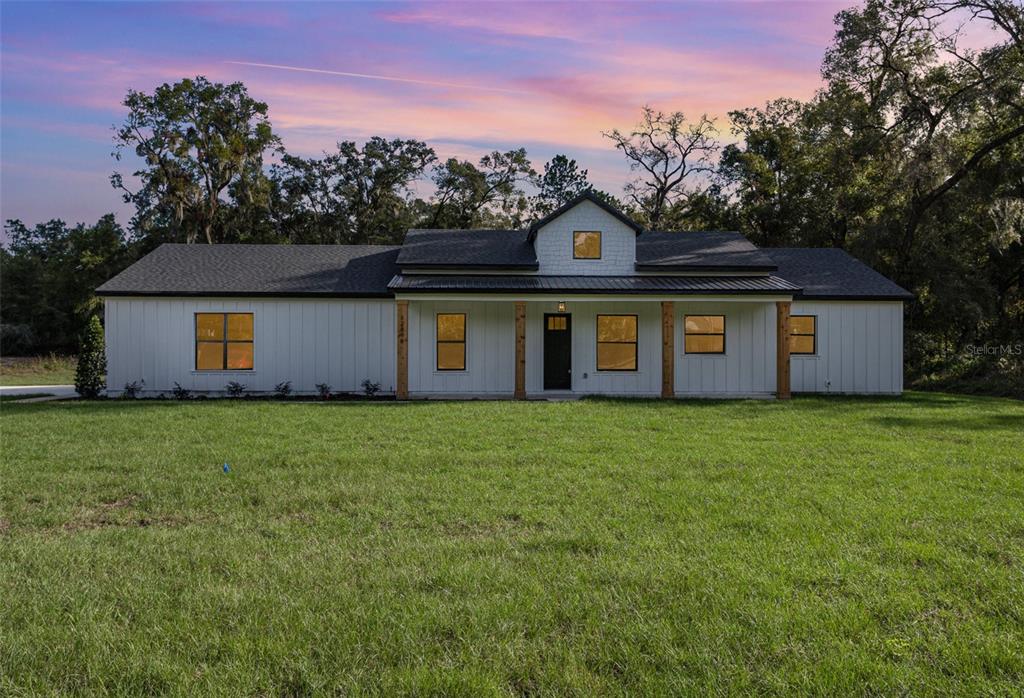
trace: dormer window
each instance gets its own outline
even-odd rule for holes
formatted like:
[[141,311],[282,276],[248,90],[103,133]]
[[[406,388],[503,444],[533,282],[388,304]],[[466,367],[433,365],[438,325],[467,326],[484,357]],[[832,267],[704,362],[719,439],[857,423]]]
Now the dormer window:
[[573,255],[574,259],[601,259],[601,232],[597,231],[574,231],[573,236]]

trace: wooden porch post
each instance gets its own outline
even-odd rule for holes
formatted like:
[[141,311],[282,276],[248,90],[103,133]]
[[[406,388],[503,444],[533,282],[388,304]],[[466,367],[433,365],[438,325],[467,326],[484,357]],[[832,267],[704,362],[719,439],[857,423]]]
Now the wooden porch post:
[[514,398],[519,400],[526,399],[525,378],[526,374],[525,360],[526,347],[525,343],[526,321],[526,303],[522,301],[515,301],[515,329],[516,333],[515,354],[515,379]]
[[397,300],[397,365],[396,388],[396,398],[400,400],[408,400],[408,300]]
[[661,304],[662,314],[662,377],[661,398],[674,398],[674,302],[664,300]]
[[777,315],[777,390],[776,394],[778,399],[789,399],[791,395],[790,372],[790,319],[791,301],[776,301]]

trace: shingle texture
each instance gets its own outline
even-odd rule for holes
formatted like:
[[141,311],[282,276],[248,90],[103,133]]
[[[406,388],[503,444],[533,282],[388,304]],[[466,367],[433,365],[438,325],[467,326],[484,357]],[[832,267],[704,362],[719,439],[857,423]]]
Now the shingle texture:
[[388,296],[387,283],[399,271],[396,263],[399,247],[364,245],[206,245],[164,244],[97,289],[98,295],[252,295],[285,296],[294,295],[356,297]]
[[794,293],[799,288],[775,276],[712,277],[680,276],[659,277],[647,276],[605,277],[595,276],[499,276],[411,275],[401,274],[388,285],[391,290],[405,292],[485,292],[502,293],[509,292],[534,293],[577,292],[601,294],[737,294]]
[[772,259],[738,232],[716,231],[684,232],[659,232],[649,231],[641,234],[636,240],[636,262],[639,269],[650,268],[692,270],[749,270],[772,271],[776,266]]
[[913,296],[907,291],[842,250],[830,248],[773,248],[764,250],[778,265],[778,275],[802,288],[799,297],[810,299],[841,299],[908,300]]
[[525,231],[511,230],[445,230],[413,229],[408,232],[398,258],[399,265],[406,267],[443,267],[450,268],[465,267],[515,268],[534,269],[538,266],[533,246],[527,239]]

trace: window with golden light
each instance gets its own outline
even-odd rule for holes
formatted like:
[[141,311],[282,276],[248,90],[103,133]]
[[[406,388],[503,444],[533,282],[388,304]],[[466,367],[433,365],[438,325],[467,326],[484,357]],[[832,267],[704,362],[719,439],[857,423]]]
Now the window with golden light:
[[459,313],[439,313],[436,317],[436,366],[437,370],[466,370],[466,357],[465,353],[466,341],[466,315]]
[[791,331],[789,339],[790,345],[790,353],[798,355],[812,355],[816,353],[816,316],[810,315],[792,315],[790,319]]
[[597,369],[604,371],[637,371],[637,315],[597,315]]
[[198,371],[217,370],[252,370],[254,365],[253,313],[195,313],[196,360],[195,366]]
[[575,231],[573,234],[573,255],[575,259],[601,259],[601,233],[598,231]]
[[684,348],[686,354],[725,354],[725,318],[721,315],[686,315],[684,319]]

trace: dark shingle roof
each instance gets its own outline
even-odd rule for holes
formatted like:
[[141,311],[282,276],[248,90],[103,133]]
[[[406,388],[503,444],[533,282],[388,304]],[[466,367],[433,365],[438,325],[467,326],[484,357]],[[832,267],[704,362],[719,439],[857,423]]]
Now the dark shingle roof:
[[772,248],[763,250],[778,264],[778,275],[802,288],[799,297],[810,299],[838,299],[907,300],[914,297],[907,291],[842,250],[831,248]]
[[388,297],[387,283],[398,271],[396,260],[399,248],[391,246],[359,245],[205,245],[164,244],[98,288],[97,294],[103,296],[126,295],[208,296],[240,295],[291,296]]
[[799,288],[776,276],[749,276],[715,277],[679,276],[664,277],[648,276],[527,276],[483,275],[474,276],[434,275],[397,275],[388,287],[394,291],[413,292],[549,293],[564,292],[582,292],[600,294],[737,294],[794,293]]
[[473,230],[447,230],[413,229],[408,232],[398,258],[398,265],[405,267],[434,268],[456,268],[465,267],[519,269],[537,269],[537,261],[533,246],[526,238],[526,231],[481,229]]
[[740,233],[724,231],[674,232],[660,232],[648,231],[637,237],[636,256],[637,268],[643,270],[735,271],[773,271],[777,268],[775,262]]

